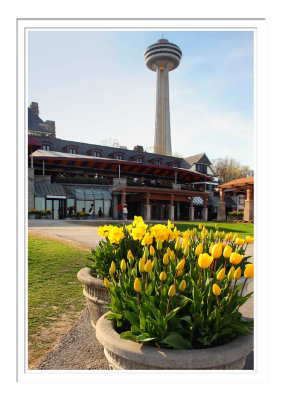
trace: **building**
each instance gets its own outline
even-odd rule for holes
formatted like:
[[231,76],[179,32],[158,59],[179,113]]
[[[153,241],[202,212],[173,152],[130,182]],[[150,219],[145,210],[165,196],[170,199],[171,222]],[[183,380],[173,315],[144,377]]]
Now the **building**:
[[129,219],[136,215],[140,215],[148,221],[153,220],[195,220],[195,207],[201,201],[201,213],[197,212],[197,219],[208,220],[208,197],[210,193],[201,186],[197,188],[197,183],[212,182],[213,177],[191,169],[191,165],[184,159],[165,155],[145,152],[142,146],[135,146],[134,151],[121,147],[114,147],[64,140],[43,133],[38,135],[38,129],[34,134],[34,120],[39,116],[33,109],[29,107],[29,209],[51,209],[53,218],[65,218],[73,212],[88,211],[93,202],[96,214],[100,208],[104,217],[117,219],[117,207],[119,203],[128,205]]
[[168,73],[178,67],[182,56],[182,52],[178,46],[163,38],[147,48],[144,54],[146,65],[149,69],[155,72],[157,80],[156,83],[157,88],[156,93],[156,107],[155,128],[154,151],[155,153],[163,155],[172,155],[171,142],[170,119],[169,94],[169,78]]

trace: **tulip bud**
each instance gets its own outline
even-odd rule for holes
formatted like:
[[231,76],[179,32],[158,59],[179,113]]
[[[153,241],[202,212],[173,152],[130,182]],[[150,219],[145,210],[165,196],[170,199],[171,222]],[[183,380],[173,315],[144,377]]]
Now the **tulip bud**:
[[126,271],[126,263],[124,259],[123,258],[120,264],[120,267],[122,272]]
[[170,256],[170,258],[173,262],[175,259],[175,254],[173,250],[172,249]]
[[244,272],[244,275],[246,279],[252,279],[254,276],[254,264],[247,264]]
[[237,280],[241,277],[241,269],[242,268],[238,267],[235,272],[234,275],[234,279]]
[[129,248],[127,255],[127,259],[130,260],[128,259],[133,258],[133,256],[131,251]]
[[149,251],[147,245],[144,250],[144,255],[146,259],[147,259],[149,255]]
[[184,267],[185,263],[185,259],[182,259],[178,264],[176,268],[177,271],[182,270]]
[[196,247],[195,254],[197,256],[198,256],[203,253],[203,244],[201,243]]
[[175,285],[171,285],[169,289],[168,294],[169,297],[173,297],[175,294]]
[[202,231],[202,225],[200,223],[198,227],[200,231],[201,229]]
[[219,296],[221,294],[221,290],[219,286],[217,284],[213,284],[213,289],[212,289],[215,296]]
[[157,242],[157,250],[159,250],[159,252],[162,248],[162,241],[159,239]]
[[136,277],[134,284],[134,289],[137,293],[141,292],[141,284],[139,279],[137,278]]
[[104,278],[104,284],[106,288],[109,288],[110,287],[110,283],[108,279],[106,278]]
[[166,252],[163,257],[163,263],[164,265],[168,265],[169,264],[169,260],[168,255]]
[[171,252],[171,250],[169,246],[167,249],[167,255],[170,256]]
[[225,274],[225,268],[224,268],[220,270],[217,275],[217,280],[220,281],[224,278]]
[[230,246],[226,245],[223,252],[223,256],[226,258],[230,258],[232,252],[232,248]]
[[181,248],[181,244],[179,238],[177,238],[176,240],[175,247],[176,252],[177,251]]
[[184,280],[183,279],[179,286],[179,290],[180,292],[184,292],[184,291],[186,288],[186,281]]
[[116,270],[115,266],[115,262],[114,264],[113,260],[109,269],[109,273],[112,274],[114,274]]
[[161,281],[165,281],[167,277],[167,275],[165,271],[162,271],[159,276],[159,277]]
[[153,246],[151,244],[150,249],[150,254],[152,257],[155,253],[155,250]]
[[232,266],[228,274],[228,281],[232,281],[234,277],[235,270],[234,266]]
[[145,264],[143,259],[141,258],[139,261],[139,269],[140,273],[143,273],[145,268]]
[[158,264],[157,258],[155,256],[152,263],[152,267],[155,268],[157,268]]
[[152,269],[152,261],[150,260],[148,260],[145,266],[145,272],[150,272]]
[[184,255],[187,257],[189,254],[189,247],[187,244],[184,249]]
[[183,269],[181,269],[177,271],[176,276],[179,277],[183,275]]

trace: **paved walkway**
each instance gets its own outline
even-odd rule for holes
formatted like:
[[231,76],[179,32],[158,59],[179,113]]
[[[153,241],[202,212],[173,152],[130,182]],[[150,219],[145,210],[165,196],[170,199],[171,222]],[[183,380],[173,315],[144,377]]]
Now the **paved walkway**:
[[[103,352],[102,346],[98,343],[90,321],[88,310],[85,310],[80,319],[74,326],[60,341],[37,365],[36,369],[49,370],[67,370],[108,369],[108,364]],[[39,232],[47,236],[74,241],[88,247],[90,250],[96,246],[100,239],[100,235],[97,234],[98,226],[109,223],[114,221],[102,220],[93,221],[39,220],[29,220],[29,230]],[[241,309],[243,315],[250,318],[254,318],[254,305],[252,296],[244,305]],[[253,369],[253,353],[251,353],[248,358],[244,369]],[[250,262],[253,262],[253,245],[249,245],[247,249],[247,254],[251,256]],[[248,292],[253,290],[253,280],[248,287]]]

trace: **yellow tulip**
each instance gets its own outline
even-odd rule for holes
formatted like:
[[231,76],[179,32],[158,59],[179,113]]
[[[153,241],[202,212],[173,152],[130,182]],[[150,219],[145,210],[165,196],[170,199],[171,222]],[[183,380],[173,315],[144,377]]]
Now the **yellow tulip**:
[[200,223],[198,227],[199,227],[199,230],[202,230],[202,225]]
[[177,237],[175,245],[175,250],[178,251],[180,249],[181,245],[179,238],[180,237]]
[[173,297],[175,294],[175,285],[171,285],[169,289],[168,294],[169,297]]
[[211,254],[212,253],[212,249],[214,245],[214,242],[212,242],[209,248],[209,253]]
[[216,244],[212,247],[211,255],[212,255],[214,259],[217,259],[221,257],[222,253],[222,246],[218,243]]
[[202,253],[204,254],[200,254],[198,261],[198,265],[202,268],[208,268],[211,264],[213,261],[213,257],[206,253]]
[[116,270],[115,266],[115,262],[114,264],[113,260],[109,269],[109,273],[112,274],[114,274]]
[[232,266],[228,274],[228,281],[232,281],[234,276],[235,270],[234,266]]
[[201,243],[196,247],[195,254],[197,256],[198,256],[203,253],[203,244]]
[[123,258],[120,264],[121,271],[124,271],[122,272],[126,271],[126,263],[124,259]]
[[254,238],[249,236],[246,236],[246,243],[248,244],[252,244],[254,242]]
[[230,263],[236,265],[238,265],[242,260],[244,256],[245,255],[238,254],[240,253],[232,252],[230,256]]
[[106,288],[109,288],[110,287],[110,283],[108,279],[106,278],[104,278],[104,284]]
[[166,252],[163,257],[163,263],[164,265],[168,265],[169,264],[169,260],[168,255]]
[[186,281],[184,280],[183,279],[179,286],[179,290],[180,292],[184,292],[184,291],[186,288]]
[[244,275],[246,279],[252,279],[254,276],[254,264],[247,264],[244,272]]
[[230,258],[232,252],[232,248],[230,246],[226,245],[223,252],[223,256],[226,258]]
[[181,276],[182,274],[183,276],[183,269],[181,269],[177,271],[177,277]]
[[153,246],[151,244],[150,249],[150,254],[152,257],[155,253],[155,250]]
[[150,272],[152,269],[152,261],[150,260],[148,260],[145,266],[145,270],[146,272]]
[[162,271],[159,276],[159,277],[161,281],[165,281],[167,277],[167,275],[165,271]]
[[245,243],[244,239],[237,238],[235,242],[237,246],[238,245],[239,246],[244,244]]
[[219,286],[217,284],[213,284],[213,292],[215,296],[219,296],[221,294],[221,290]]
[[141,258],[139,261],[139,269],[140,273],[143,273],[145,268],[145,264],[143,259]]
[[176,268],[177,271],[182,270],[184,267],[185,263],[185,259],[182,259],[178,264]]
[[189,247],[187,244],[184,249],[184,255],[187,257],[189,254]]
[[155,268],[157,267],[158,263],[157,259],[155,256],[152,263],[152,267]]
[[170,256],[171,252],[171,250],[169,246],[167,249],[167,255]]
[[170,256],[170,258],[173,262],[175,259],[175,254],[173,250],[172,249]]
[[234,275],[234,279],[236,280],[240,279],[241,275],[241,269],[239,266],[235,271]]
[[217,275],[217,280],[220,281],[224,278],[225,274],[225,268],[224,268],[220,270]]
[[137,293],[141,292],[141,284],[139,279],[137,278],[136,277],[134,284],[134,289]]
[[128,260],[130,260],[130,258],[134,258],[132,254],[131,250],[128,250],[127,257]]
[[160,239],[158,240],[157,241],[157,250],[159,250],[159,252],[162,248],[162,240]]
[[144,250],[144,254],[146,259],[147,259],[149,255],[149,251],[147,245]]

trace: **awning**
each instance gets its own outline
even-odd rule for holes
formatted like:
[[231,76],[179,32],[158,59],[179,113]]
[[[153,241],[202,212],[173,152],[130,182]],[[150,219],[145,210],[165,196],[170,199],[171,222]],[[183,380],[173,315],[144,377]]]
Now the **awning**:
[[75,195],[77,199],[82,200],[111,200],[112,198],[111,194],[109,190],[110,189],[94,186],[90,186],[86,187],[80,186],[79,187],[75,187]]
[[43,197],[52,198],[53,195],[54,197],[55,198],[74,198],[73,194],[64,187],[64,186],[57,183],[53,183],[35,182],[34,185],[34,192],[35,196],[39,197]]

